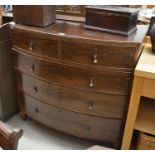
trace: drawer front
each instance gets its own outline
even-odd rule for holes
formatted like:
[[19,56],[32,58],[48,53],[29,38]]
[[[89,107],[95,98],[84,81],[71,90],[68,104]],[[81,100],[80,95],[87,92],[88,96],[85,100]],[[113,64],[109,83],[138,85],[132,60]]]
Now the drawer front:
[[78,63],[87,64],[95,66],[106,66],[110,67],[129,68],[134,68],[135,66],[135,62],[134,58],[136,50],[136,48],[130,47],[126,47],[111,45],[112,46],[96,45],[83,43],[64,41],[63,40],[61,44],[62,52],[62,56],[61,54],[62,60],[69,62],[73,62]]
[[25,74],[23,74],[18,71],[16,71],[16,77],[18,88],[28,94],[33,96],[33,97],[48,103],[59,107],[77,112],[83,113],[87,114],[101,117],[116,118],[122,118],[123,116],[123,111],[125,107],[127,99],[127,97],[125,96],[113,95],[100,94],[90,93],[85,91],[81,91],[76,89],[71,89],[66,87],[62,87],[54,84],[45,82],[34,78]]
[[26,114],[35,120],[43,124],[55,129],[78,137],[83,138],[100,141],[112,143],[118,143],[120,133],[121,121],[122,120],[116,119],[107,119],[85,115],[61,109],[51,105],[44,103],[29,96],[24,94],[22,95],[24,96],[20,95],[20,102],[25,105]]
[[39,34],[32,32],[16,30],[13,30],[12,33],[13,41],[12,39],[13,48],[21,49],[24,50],[29,53],[36,54],[40,55],[44,57],[49,57],[54,58],[56,59],[58,55],[58,41],[56,39],[48,38],[47,35],[43,34]]
[[29,74],[34,74],[38,76],[47,80],[56,82],[61,84],[65,86],[78,88],[87,90],[95,92],[123,95],[127,95],[129,90],[131,78],[131,74],[129,73],[119,72],[115,72],[111,70],[108,69],[104,71],[99,71],[87,68],[83,68],[70,66],[65,65],[52,62],[44,61],[46,60],[36,58],[29,55],[24,54],[15,52],[13,52],[14,58],[13,57],[14,62],[14,66],[20,70]]
[[155,99],[155,80],[153,79],[145,78],[144,80],[142,94],[144,96]]

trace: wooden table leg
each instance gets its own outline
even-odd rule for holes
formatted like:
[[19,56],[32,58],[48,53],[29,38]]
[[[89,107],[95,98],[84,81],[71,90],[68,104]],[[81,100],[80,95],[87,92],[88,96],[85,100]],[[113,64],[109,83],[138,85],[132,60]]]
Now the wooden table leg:
[[143,82],[144,82],[143,78],[135,76],[134,79],[133,83],[132,92],[130,100],[128,112],[125,128],[123,138],[121,149],[128,150],[126,149],[130,149],[130,145],[132,138],[134,127],[137,115],[139,104],[141,96],[141,94],[143,87]]

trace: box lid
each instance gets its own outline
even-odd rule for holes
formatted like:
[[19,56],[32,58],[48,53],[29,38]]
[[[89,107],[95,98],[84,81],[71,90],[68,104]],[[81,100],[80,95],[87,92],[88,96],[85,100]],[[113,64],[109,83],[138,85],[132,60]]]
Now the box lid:
[[124,7],[117,6],[103,5],[89,5],[91,6],[86,6],[86,8],[94,9],[101,10],[110,11],[120,13],[132,14],[137,13],[142,9],[138,8],[134,8]]

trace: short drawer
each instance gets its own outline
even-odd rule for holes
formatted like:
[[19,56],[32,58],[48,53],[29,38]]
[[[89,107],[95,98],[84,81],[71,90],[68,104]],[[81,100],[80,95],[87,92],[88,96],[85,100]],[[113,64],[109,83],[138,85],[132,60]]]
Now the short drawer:
[[130,68],[130,69],[135,67],[136,60],[135,59],[136,48],[132,47],[127,47],[111,45],[107,46],[101,45],[88,44],[80,42],[81,43],[76,42],[66,41],[62,41],[61,44],[61,48],[62,52],[61,54],[62,60],[68,63],[69,62],[85,64],[95,66],[104,66],[113,67],[126,68]]
[[78,89],[72,89],[65,87],[42,81],[28,75],[20,73],[19,71],[16,71],[16,77],[18,89],[38,99],[53,105],[77,112],[83,113],[87,114],[101,117],[116,118],[122,118],[123,116],[123,111],[125,107],[127,101],[127,97],[125,96],[113,95],[100,94],[77,90]]
[[21,94],[19,99],[21,104],[25,105],[25,111],[27,115],[37,121],[54,129],[82,138],[110,143],[114,143],[114,144],[118,143],[120,136],[121,120],[119,119],[108,119],[90,116],[91,115],[85,115],[65,110],[45,103],[35,99],[27,95],[23,94]]
[[153,79],[145,78],[144,80],[142,94],[144,96],[155,99],[155,80]]
[[53,62],[50,62],[42,59],[18,52],[13,52],[14,59],[14,66],[19,69],[19,70],[32,75],[32,74],[49,81],[53,81],[65,86],[69,87],[73,87],[91,91],[96,92],[111,94],[126,95],[128,94],[130,86],[131,80],[131,73],[129,72],[117,72],[114,70],[106,69],[102,71],[97,70],[90,68],[84,68],[77,66],[70,66]]
[[26,52],[33,54],[41,55],[43,57],[47,57],[54,58],[56,59],[58,55],[58,41],[55,39],[51,37],[50,38],[45,34],[40,34],[36,32],[26,31],[13,29],[12,32],[12,36],[13,38],[12,43],[12,47],[17,49],[21,49],[25,51]]

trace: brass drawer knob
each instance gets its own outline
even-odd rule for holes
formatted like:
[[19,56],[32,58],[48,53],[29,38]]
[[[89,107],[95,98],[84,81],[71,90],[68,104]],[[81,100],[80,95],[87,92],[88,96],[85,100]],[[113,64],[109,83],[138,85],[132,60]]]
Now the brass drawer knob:
[[98,58],[97,60],[98,55],[96,54],[94,54],[93,57],[93,63],[96,64],[98,63]]
[[96,64],[98,63],[98,59],[97,48],[95,48],[95,51],[93,55],[93,63]]
[[93,78],[90,79],[89,87],[93,88],[94,87],[94,83],[95,79]]
[[88,101],[88,109],[91,110],[93,109],[95,103],[93,102],[95,101]]
[[32,51],[33,49],[33,42],[31,40],[30,43],[29,50]]

